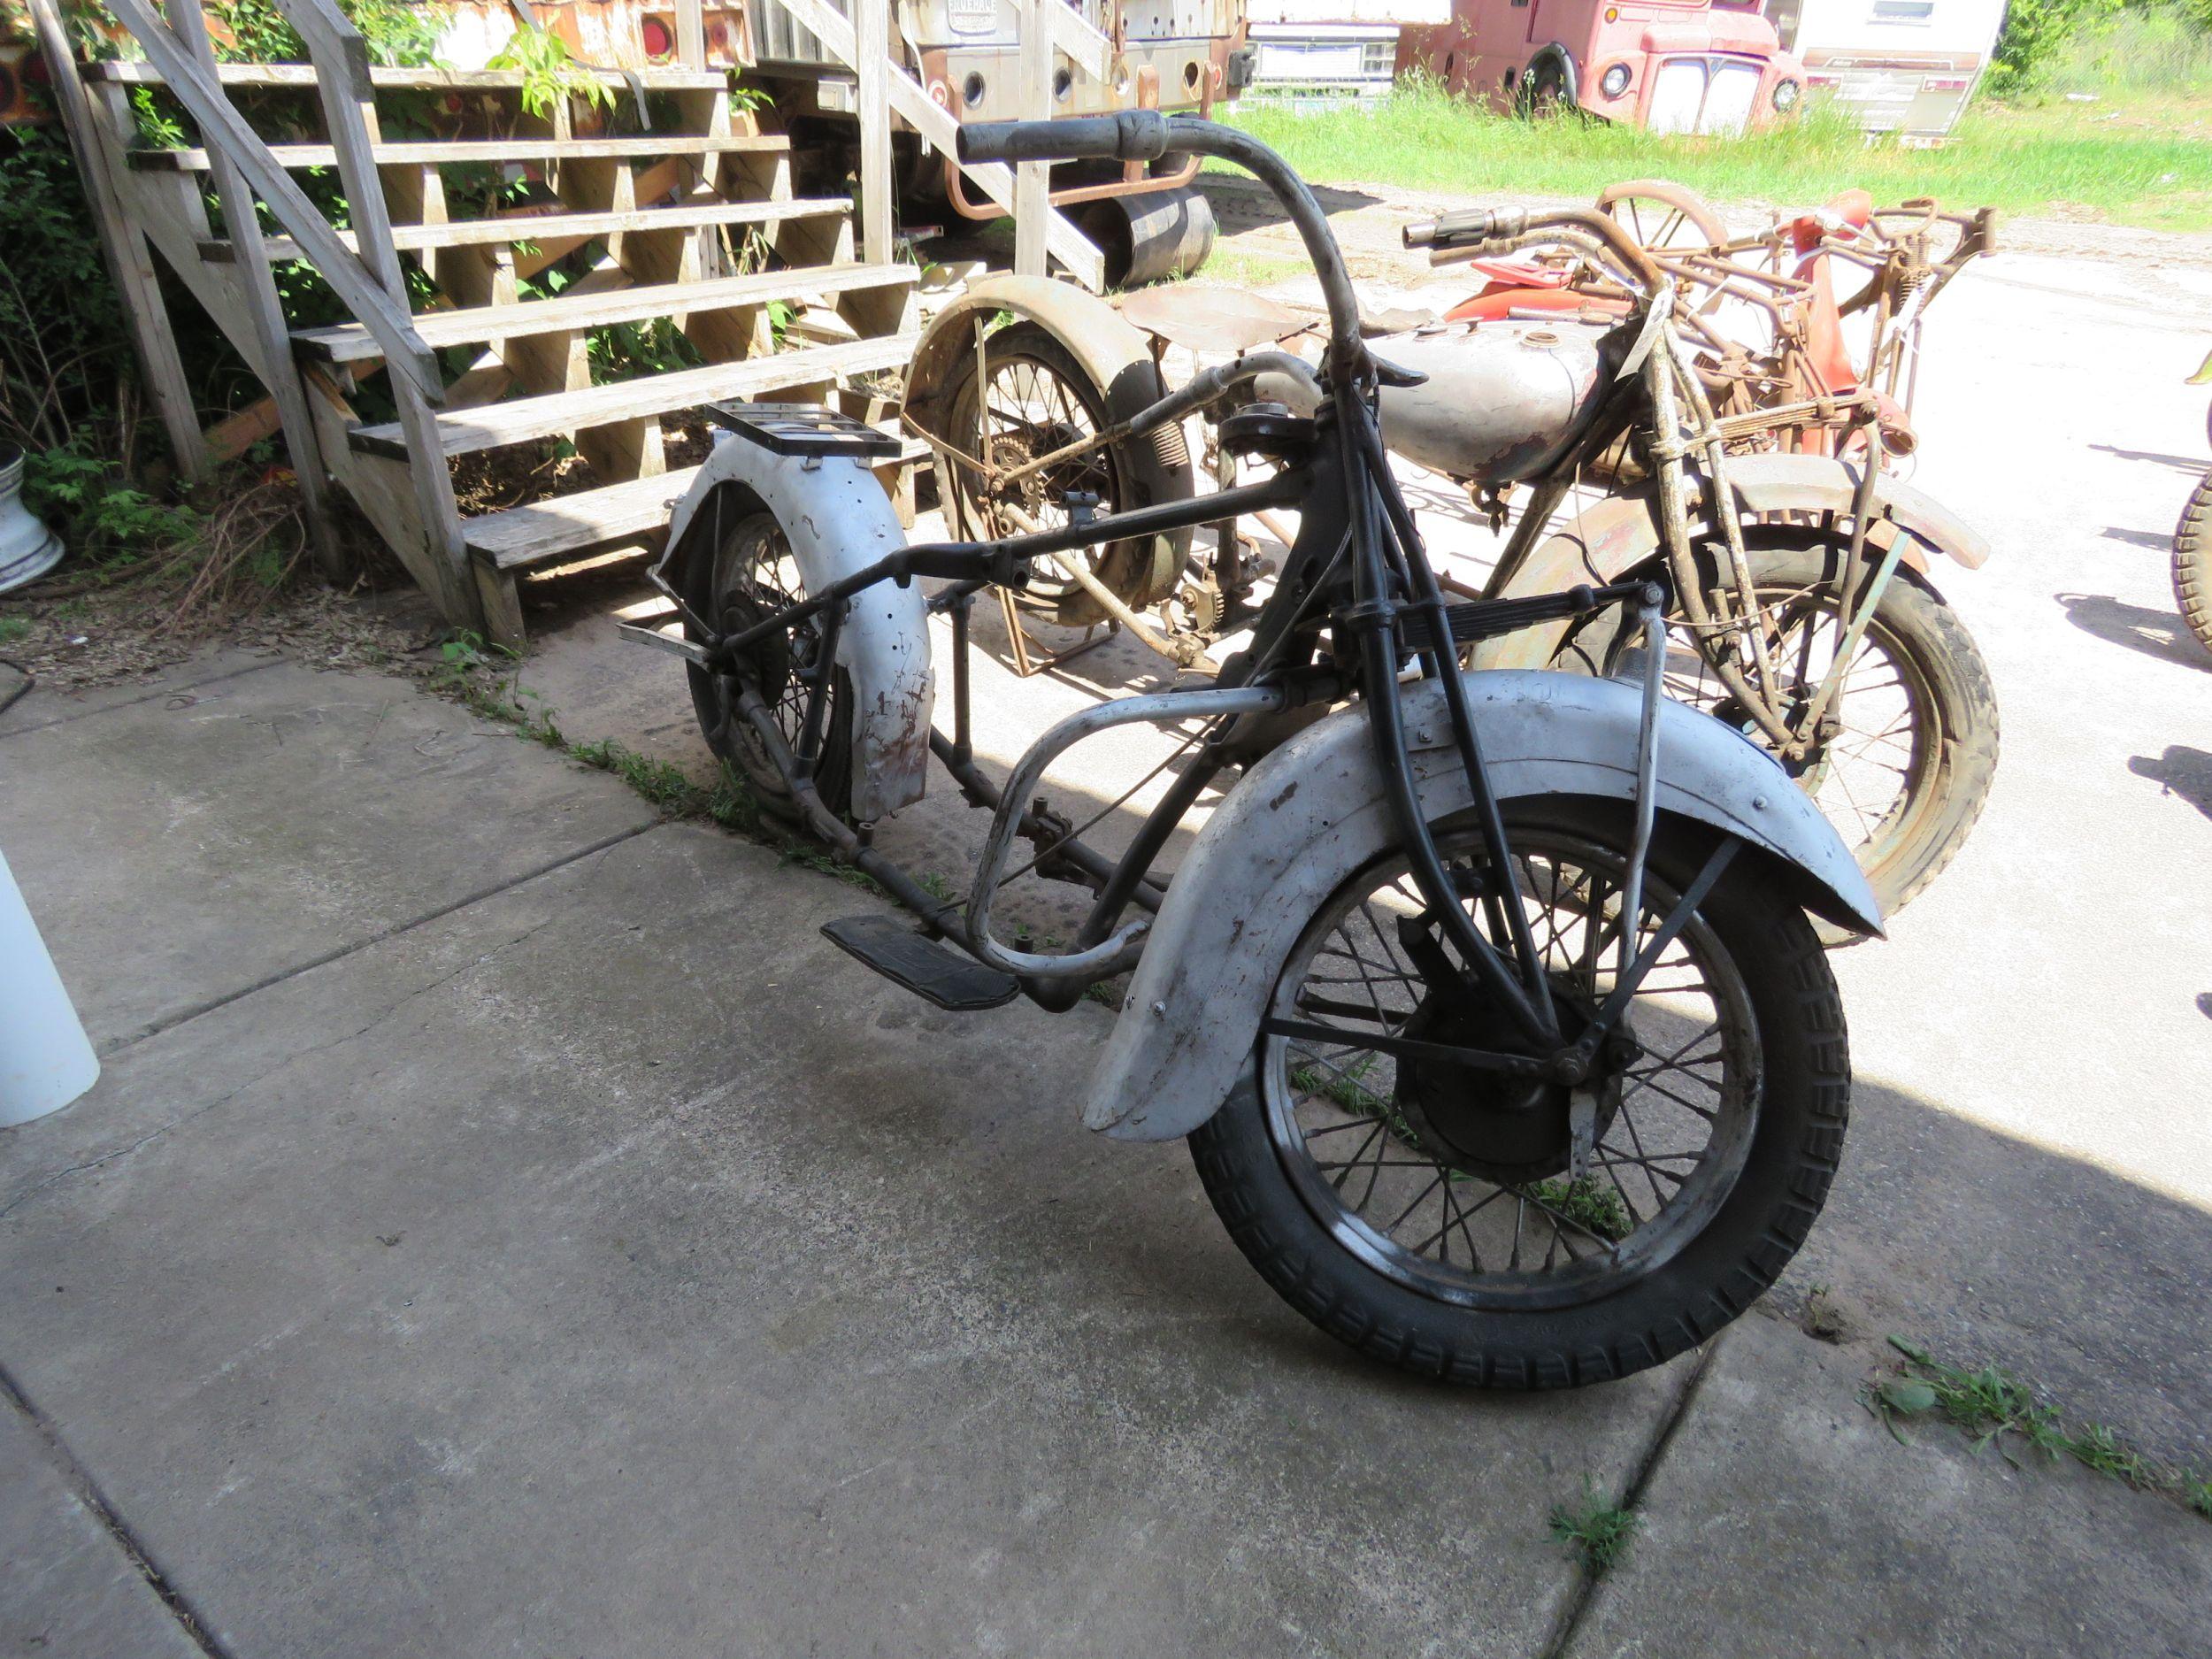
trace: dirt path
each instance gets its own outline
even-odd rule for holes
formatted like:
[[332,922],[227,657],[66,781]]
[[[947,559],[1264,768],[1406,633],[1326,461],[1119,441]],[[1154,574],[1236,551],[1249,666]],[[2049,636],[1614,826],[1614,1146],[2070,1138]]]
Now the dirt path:
[[[1407,252],[1400,244],[1400,227],[1409,220],[1468,207],[1583,205],[1582,199],[1502,191],[1466,195],[1409,189],[1379,183],[1344,182],[1315,188],[1356,276],[1409,280],[1429,272],[1425,256]],[[2157,266],[2180,263],[2212,266],[2212,233],[2178,233],[2048,219],[2006,219],[2001,227],[2001,245],[2006,251]],[[1301,245],[1270,196],[1253,181],[1225,174],[1207,174],[1203,183],[1225,235],[1240,250],[1303,260]],[[1764,227],[1774,210],[1773,204],[1753,202],[1724,205],[1719,211],[1732,229],[1747,232]]]

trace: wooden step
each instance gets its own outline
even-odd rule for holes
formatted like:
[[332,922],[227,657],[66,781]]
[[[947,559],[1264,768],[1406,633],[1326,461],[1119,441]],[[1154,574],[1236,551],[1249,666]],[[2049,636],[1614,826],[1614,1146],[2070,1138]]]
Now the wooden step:
[[[733,398],[758,398],[780,390],[906,365],[918,336],[902,334],[778,353],[581,389],[435,413],[442,450],[450,457]],[[353,429],[349,441],[357,450],[402,460],[408,458],[401,426],[394,422]]]
[[676,503],[687,492],[699,470],[695,465],[484,515],[464,521],[464,539],[475,557],[500,570],[519,569],[573,557],[602,548],[648,538],[665,526]]
[[[464,520],[464,540],[477,558],[505,572],[568,562],[604,549],[638,545],[645,549],[656,548],[657,534],[666,526],[676,503],[687,494],[700,469],[689,466],[657,475],[542,501]],[[910,464],[928,455],[928,446],[919,440],[902,439],[901,460]],[[892,430],[896,423],[886,423],[882,429]]]
[[[584,240],[617,233],[641,234],[725,224],[764,225],[801,219],[845,215],[852,210],[849,199],[840,197],[757,202],[710,202],[623,211],[509,215],[489,219],[462,219],[442,224],[393,226],[393,243],[403,250],[530,241]],[[227,238],[205,238],[197,243],[204,260],[227,263],[234,257],[234,249]],[[265,243],[268,257],[276,261],[301,258],[297,245],[288,237],[271,237]],[[353,247],[351,232],[339,232],[340,241]]]
[[[816,296],[911,283],[919,274],[912,265],[801,267],[728,279],[612,289],[492,306],[422,313],[414,319],[417,333],[434,349],[580,329],[664,316],[703,312],[802,296]],[[298,330],[293,336],[302,350],[327,361],[349,362],[381,357],[382,349],[364,326],[347,324]]]
[[[519,89],[525,80],[519,70],[457,70],[431,67],[391,67],[378,65],[370,69],[373,86],[380,89],[442,89],[488,91]],[[312,88],[318,84],[313,65],[295,63],[265,64],[223,62],[217,66],[221,83],[230,87]],[[646,89],[661,91],[720,90],[729,84],[725,70],[657,66],[637,71]],[[165,85],[161,73],[148,62],[111,60],[81,64],[81,71],[86,80],[132,86]],[[591,70],[602,82],[621,92],[629,83],[623,71]]]
[[[669,134],[561,140],[536,136],[505,139],[392,142],[372,146],[373,159],[380,165],[494,164],[596,159],[642,159],[727,153],[764,154],[786,152],[790,145],[785,135],[688,135]],[[134,150],[127,152],[131,166],[141,171],[206,172],[209,153],[199,148]],[[334,146],[320,143],[275,143],[268,149],[280,165],[294,170],[335,166],[337,160]]]

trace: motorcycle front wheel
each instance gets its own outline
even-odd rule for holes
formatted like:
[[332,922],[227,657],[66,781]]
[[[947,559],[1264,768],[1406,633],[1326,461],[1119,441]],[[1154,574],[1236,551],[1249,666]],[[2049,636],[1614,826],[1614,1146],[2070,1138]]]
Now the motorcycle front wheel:
[[[1625,1376],[1703,1342],[1751,1305],[1806,1238],[1833,1178],[1844,1136],[1850,1083],[1843,1013],[1822,947],[1774,865],[1742,851],[1636,994],[1591,1083],[1582,1092],[1452,1062],[1449,1049],[1510,1050],[1515,1030],[1470,984],[1395,850],[1354,874],[1320,903],[1279,974],[1269,1013],[1309,1033],[1258,1038],[1249,1077],[1189,1140],[1198,1174],[1236,1244],[1280,1295],[1319,1328],[1371,1357],[1420,1374],[1502,1389],[1573,1386]],[[1563,1023],[1573,1032],[1612,990],[1630,818],[1620,805],[1555,798],[1509,803],[1506,818],[1518,887]],[[1656,929],[1710,851],[1710,833],[1668,820],[1654,842],[1638,927]],[[1506,926],[1500,891],[1472,826],[1446,826],[1438,841],[1470,915],[1494,942]],[[1378,1049],[1378,1037],[1419,1044]]]

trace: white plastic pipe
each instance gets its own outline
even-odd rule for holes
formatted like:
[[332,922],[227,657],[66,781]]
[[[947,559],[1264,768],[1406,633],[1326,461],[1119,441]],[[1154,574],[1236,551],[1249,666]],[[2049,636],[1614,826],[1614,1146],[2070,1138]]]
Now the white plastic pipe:
[[0,1128],[28,1122],[66,1106],[90,1088],[99,1075],[99,1062],[4,856],[0,854]]

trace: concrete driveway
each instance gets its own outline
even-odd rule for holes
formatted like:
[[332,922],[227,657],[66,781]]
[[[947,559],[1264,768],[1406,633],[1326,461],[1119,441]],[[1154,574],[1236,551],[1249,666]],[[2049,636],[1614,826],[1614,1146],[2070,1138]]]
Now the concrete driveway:
[[[1836,1348],[1762,1314],[1661,1372],[1564,1397],[1473,1396],[1417,1385],[1359,1363],[1279,1306],[1222,1235],[1179,1148],[1106,1146],[1079,1129],[1070,1098],[1107,1012],[941,1017],[837,953],[816,929],[874,901],[714,831],[664,823],[626,789],[394,680],[219,656],[158,684],[73,702],[36,695],[0,718],[0,839],[105,1055],[104,1080],[69,1111],[0,1136],[1,1652],[92,1655],[1016,1653],[1668,1654],[2202,1652],[2212,1529],[2176,1505],[2069,1468],[2015,1467],[1936,1428],[1893,1440],[1857,1400],[1893,1330],[1962,1363],[1995,1359],[2165,1456],[2212,1470],[2205,1261],[2212,1259],[2212,1024],[2197,1000],[2212,987],[2212,666],[2177,640],[2159,549],[2201,449],[2201,401],[2176,385],[2212,314],[2212,277],[2017,257],[1950,296],[1923,404],[1926,485],[1990,533],[1998,558],[1945,582],[1993,661],[2007,727],[1998,792],[1965,854],[1880,944],[1839,956],[1861,1081],[1842,1181],[1773,1312],[1828,1285],[1853,1339]],[[673,664],[613,645],[604,593],[545,617],[531,677],[570,732],[698,761]],[[986,749],[1002,759],[1050,711],[1157,664],[1101,652],[1071,681],[990,680]],[[1594,1582],[1546,1526],[1587,1485],[1643,1517],[1627,1563]],[[949,865],[973,828],[940,803],[910,831],[918,860]]]

